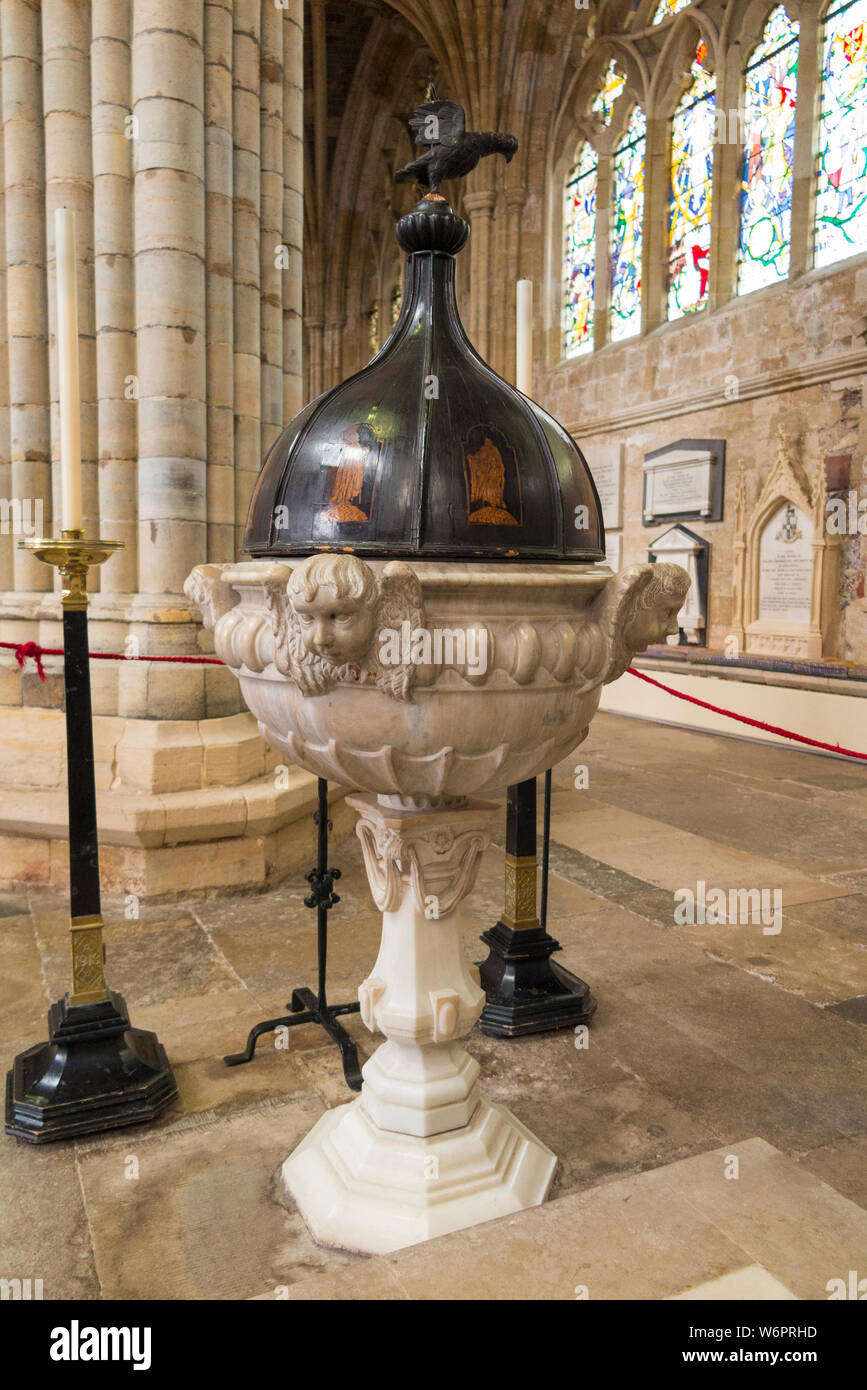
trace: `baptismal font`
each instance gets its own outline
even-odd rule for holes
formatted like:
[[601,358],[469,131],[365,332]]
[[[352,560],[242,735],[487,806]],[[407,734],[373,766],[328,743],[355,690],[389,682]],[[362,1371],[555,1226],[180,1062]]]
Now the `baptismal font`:
[[318,1242],[366,1252],[388,1251],[541,1203],[553,1180],[557,1159],[511,1112],[480,1094],[478,1064],[461,1045],[485,1005],[477,968],[461,952],[461,918],[506,787],[543,773],[585,738],[604,684],[619,677],[635,653],[673,631],[690,580],[671,564],[635,565],[614,576],[606,566],[599,498],[581,453],[562,426],[482,363],[465,336],[454,301],[454,261],[470,230],[438,192],[438,178],[469,170],[483,153],[513,154],[511,137],[468,134],[458,105],[431,99],[418,108],[411,124],[428,153],[408,167],[430,190],[395,229],[408,263],[401,313],[389,340],[364,370],[306,406],[281,434],[264,462],[251,502],[244,545],[250,561],[196,567],[185,585],[267,741],[299,766],[350,789],[370,889],[384,921],[379,955],[359,991],[363,1022],[387,1038],[364,1066],[361,1096],[326,1113],[283,1164],[283,1180]]

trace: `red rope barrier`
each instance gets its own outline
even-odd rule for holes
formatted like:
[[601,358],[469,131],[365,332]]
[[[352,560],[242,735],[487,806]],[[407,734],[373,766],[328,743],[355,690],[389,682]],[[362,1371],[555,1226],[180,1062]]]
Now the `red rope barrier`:
[[676,690],[634,668],[630,667],[627,672],[678,698],[742,723],[798,742],[860,760],[867,761],[867,754],[803,736],[774,725],[736,713]]
[[[673,696],[728,718],[800,743],[867,762],[867,754],[810,738],[762,721],[736,713],[676,690],[630,666],[627,672]],[[32,658],[35,662],[40,680],[46,679],[42,663],[43,655],[63,655],[63,649],[45,648],[34,642],[20,643],[0,642],[0,648],[12,650],[19,666],[22,670],[27,659]],[[94,659],[164,662],[187,664],[223,664],[219,658],[187,656],[134,656],[118,653],[89,652],[89,656]]]
[[[218,658],[187,656],[164,656],[152,655],[136,656],[124,653],[102,652],[88,652],[90,659],[162,662],[186,664],[225,664]],[[19,665],[22,669],[28,657],[34,659],[40,679],[46,680],[41,658],[46,655],[64,655],[63,648],[45,648],[33,642],[23,643],[0,642],[0,648],[12,650]]]
[[32,658],[35,662],[40,680],[44,682],[46,678],[42,662],[43,649],[39,647],[36,643],[31,641],[23,644],[1,644],[5,647],[12,646],[18,666],[23,669],[27,659]]

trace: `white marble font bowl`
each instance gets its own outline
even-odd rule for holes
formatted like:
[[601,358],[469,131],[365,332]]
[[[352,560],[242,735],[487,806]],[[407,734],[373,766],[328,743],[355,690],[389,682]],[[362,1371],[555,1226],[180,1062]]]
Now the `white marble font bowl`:
[[620,676],[636,652],[672,633],[690,581],[684,569],[669,563],[633,565],[615,576],[604,565],[365,561],[352,554],[324,553],[291,562],[256,561],[196,567],[184,587],[213,634],[216,653],[239,679],[243,695],[266,740],[299,766],[328,779],[388,798],[387,804],[435,805],[446,800],[493,794],[551,767],[584,739],[604,684]]

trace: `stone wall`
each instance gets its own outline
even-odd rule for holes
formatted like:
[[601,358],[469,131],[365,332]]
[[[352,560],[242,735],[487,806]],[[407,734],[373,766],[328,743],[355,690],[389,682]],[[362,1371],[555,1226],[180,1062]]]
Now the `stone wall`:
[[[658,329],[652,336],[605,348],[592,358],[542,371],[540,402],[566,424],[592,461],[594,445],[617,442],[624,448],[622,565],[647,559],[647,545],[666,528],[642,525],[642,459],[650,451],[687,438],[726,438],[726,477],[723,521],[685,523],[711,542],[708,647],[722,649],[729,632],[733,583],[734,499],[740,465],[746,470],[747,507],[750,511],[777,456],[776,430],[781,424],[792,444],[792,452],[809,477],[828,459],[829,487],[867,497],[867,429],[862,405],[867,354],[853,334],[854,305],[867,302],[867,258],[857,264],[815,272],[799,280]],[[843,536],[839,600],[843,611],[837,656],[867,665],[867,611],[863,603],[867,537]]]

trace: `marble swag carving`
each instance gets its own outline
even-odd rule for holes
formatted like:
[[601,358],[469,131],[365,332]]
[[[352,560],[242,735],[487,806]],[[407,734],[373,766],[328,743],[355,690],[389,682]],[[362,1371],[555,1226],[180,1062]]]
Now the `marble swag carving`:
[[[384,659],[393,652],[407,655],[407,643],[387,643],[385,634],[400,633],[406,625],[415,637],[454,624],[453,616],[427,611],[422,580],[410,565],[393,560],[376,569],[352,554],[317,554],[296,564],[255,562],[199,566],[187,580],[186,595],[198,604],[214,634],[217,653],[238,675],[240,667],[259,672],[270,664],[305,696],[321,695],[340,685],[365,685],[401,701],[412,702],[414,687],[433,685],[451,669],[475,686],[500,685],[503,676],[520,685],[543,684],[547,676],[583,692],[618,678],[636,653],[678,631],[676,619],[690,583],[686,572],[674,564],[636,564],[622,571],[578,611],[548,610],[545,617],[517,619],[514,613],[462,614],[464,631],[480,630],[487,659],[484,671],[468,674],[465,662],[446,658],[435,662]],[[507,584],[512,600],[519,594]]]

